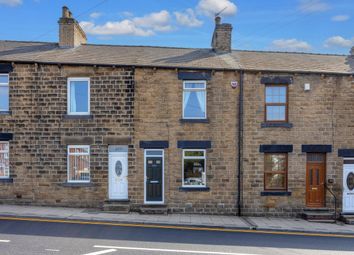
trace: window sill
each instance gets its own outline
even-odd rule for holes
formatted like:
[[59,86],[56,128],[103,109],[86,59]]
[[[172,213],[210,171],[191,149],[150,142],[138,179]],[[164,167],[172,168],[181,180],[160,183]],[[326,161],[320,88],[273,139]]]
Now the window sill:
[[59,186],[68,187],[92,187],[96,185],[90,182],[77,182],[79,183],[71,182],[65,182],[58,185],[61,185]]
[[13,178],[0,178],[0,183],[13,183]]
[[292,128],[293,126],[293,124],[288,122],[278,122],[280,123],[274,122],[265,122],[261,123],[261,128]]
[[289,191],[263,191],[262,193],[261,191],[261,196],[291,196],[292,193]]
[[12,115],[12,112],[10,111],[0,111],[0,115]]
[[93,119],[93,115],[89,114],[91,115],[69,115],[67,114],[63,116],[63,119],[69,119],[67,120],[74,119],[86,119],[90,120]]
[[209,123],[209,119],[180,119],[180,123]]
[[179,187],[179,191],[192,192],[198,191],[199,192],[206,192],[210,191],[210,188],[208,187]]

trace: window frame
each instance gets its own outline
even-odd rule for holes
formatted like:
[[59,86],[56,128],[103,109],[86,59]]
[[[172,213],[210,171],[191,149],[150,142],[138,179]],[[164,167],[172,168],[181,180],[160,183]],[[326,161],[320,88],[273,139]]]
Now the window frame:
[[10,85],[10,80],[9,80],[10,78],[8,73],[0,73],[0,76],[7,76],[8,80],[8,82],[6,83],[0,83],[0,87],[7,87],[8,89],[8,105],[6,110],[5,108],[3,109],[0,108],[0,112],[8,112],[10,108],[10,88],[9,83]]
[[0,151],[0,153],[7,153],[8,155],[8,159],[7,159],[9,163],[8,174],[7,176],[0,176],[0,179],[9,179],[10,177],[10,142],[8,141],[0,141],[0,144],[7,144],[8,146],[8,150],[6,151]]
[[[289,97],[289,85],[287,84],[265,84],[264,91],[264,110],[265,114],[264,115],[264,121],[267,123],[288,123],[288,119]],[[286,89],[286,102],[284,103],[267,103],[267,91],[266,93],[267,87],[285,87]],[[267,117],[267,106],[285,106],[285,119],[283,120],[268,120]]]
[[[187,188],[200,188],[207,187],[207,182],[206,174],[207,170],[206,165],[207,167],[206,161],[207,159],[206,154],[206,150],[204,149],[183,149],[182,152],[182,187]],[[204,181],[204,185],[185,185],[184,180],[185,169],[184,168],[184,160],[187,159],[204,159],[204,178],[203,183]],[[189,152],[191,151],[203,151],[204,156],[185,156],[185,152]],[[203,176],[202,177],[203,179]]]
[[[67,114],[70,115],[90,115],[90,97],[91,99],[90,92],[90,78],[88,77],[69,77],[67,80]],[[86,81],[88,84],[88,111],[86,112],[71,112],[70,108],[71,96],[71,91],[70,86],[71,82],[75,82],[76,81]]]
[[[91,177],[90,160],[91,160],[90,153],[90,145],[68,145],[67,148],[67,182],[70,183],[90,183],[91,181]],[[86,156],[87,154],[89,157],[89,163],[88,161],[89,169],[89,180],[70,180],[70,156],[72,155],[78,156],[82,155]],[[72,148],[84,148],[88,149],[88,153],[70,153],[70,149]]]
[[[184,80],[183,82],[182,101],[182,119],[203,119],[201,120],[207,119],[207,84],[206,80]],[[205,91],[205,98],[204,102],[205,112],[205,116],[203,117],[185,117],[184,98],[185,100],[185,91]],[[185,88],[185,85],[188,83],[194,83],[203,84],[204,86],[204,88],[203,89],[197,88]]]
[[[264,182],[264,191],[288,191],[288,153],[284,152],[279,152],[277,153],[264,153],[264,178],[263,176]],[[268,155],[285,155],[285,159],[286,161],[285,166],[286,164],[286,170],[284,171],[266,171],[266,156]],[[268,173],[273,173],[273,174],[277,173],[284,174],[285,176],[285,187],[283,188],[278,188],[280,187],[274,188],[267,188],[266,181],[266,174]]]

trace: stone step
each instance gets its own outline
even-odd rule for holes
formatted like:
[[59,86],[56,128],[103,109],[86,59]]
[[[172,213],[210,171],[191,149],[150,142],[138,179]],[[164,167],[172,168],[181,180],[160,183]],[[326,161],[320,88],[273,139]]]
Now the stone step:
[[350,214],[349,215],[343,214],[341,216],[341,220],[345,223],[350,225],[354,225],[354,215]]
[[166,214],[168,213],[168,209],[166,205],[142,205],[140,208],[140,213],[145,214]]
[[103,207],[103,211],[109,212],[122,213],[129,213],[130,211],[130,202],[128,201],[120,201],[108,200],[110,201],[105,201]]
[[303,210],[302,214],[302,218],[310,222],[315,222],[330,223],[335,222],[335,215],[334,211],[328,208],[319,208],[313,209],[312,207],[309,211],[307,208]]

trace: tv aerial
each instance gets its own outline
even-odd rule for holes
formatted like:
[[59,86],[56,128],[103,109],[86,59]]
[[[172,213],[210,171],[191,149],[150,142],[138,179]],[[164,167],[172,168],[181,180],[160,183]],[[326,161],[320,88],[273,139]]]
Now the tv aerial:
[[223,12],[227,9],[227,6],[222,9],[222,10],[217,13],[215,13],[215,17],[217,17]]

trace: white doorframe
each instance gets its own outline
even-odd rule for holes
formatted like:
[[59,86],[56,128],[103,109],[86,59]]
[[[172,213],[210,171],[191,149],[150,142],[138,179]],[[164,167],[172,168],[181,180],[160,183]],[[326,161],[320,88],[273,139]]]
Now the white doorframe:
[[[144,204],[164,204],[164,150],[162,149],[144,149]],[[162,158],[162,201],[147,201],[146,198],[146,156],[147,158],[146,152],[148,151],[160,151],[162,152],[161,155],[148,155],[148,157],[158,157]]]
[[[108,198],[113,200],[116,199],[121,199],[123,200],[128,199],[129,195],[128,193],[129,189],[128,174],[129,176],[128,158],[128,153],[126,152],[109,152],[108,159],[109,164],[108,169]],[[112,169],[110,169],[111,165],[111,159],[113,158],[123,158],[126,160],[127,176],[127,187],[126,196],[121,198],[112,198],[110,182],[111,182]]]

